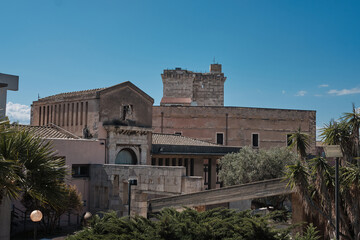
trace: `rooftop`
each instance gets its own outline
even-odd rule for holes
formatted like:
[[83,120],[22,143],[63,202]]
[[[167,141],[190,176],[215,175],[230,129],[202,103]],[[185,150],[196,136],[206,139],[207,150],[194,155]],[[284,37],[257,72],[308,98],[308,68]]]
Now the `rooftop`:
[[61,130],[60,128],[55,125],[43,126],[42,126],[18,125],[18,124],[12,126],[17,127],[21,130],[27,130],[31,131],[34,135],[41,138],[50,139],[81,139],[75,135],[70,133],[65,130]]
[[174,145],[193,146],[210,146],[219,147],[222,145],[219,145],[199,140],[179,135],[169,134],[154,133],[152,136],[152,144]]
[[77,91],[61,93],[49,96],[42,98],[39,99],[39,101],[43,101],[55,99],[59,98],[68,97],[73,97],[80,96],[86,94],[94,94],[99,91],[107,88],[96,88],[98,89],[93,89],[87,90]]

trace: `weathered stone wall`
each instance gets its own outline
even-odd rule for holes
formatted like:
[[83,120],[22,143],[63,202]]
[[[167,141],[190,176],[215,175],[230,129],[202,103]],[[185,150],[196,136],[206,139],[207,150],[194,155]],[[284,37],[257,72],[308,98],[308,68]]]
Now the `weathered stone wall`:
[[137,159],[137,164],[144,165],[150,163],[151,136],[151,129],[140,128],[136,127],[126,126],[104,126],[107,131],[107,147],[108,151],[107,155],[107,163],[114,165],[117,154],[122,150],[128,148],[132,150],[135,154]]
[[162,128],[164,133],[174,134],[176,132],[182,132],[182,135],[211,142],[216,144],[216,133],[224,133],[224,144],[231,146],[245,146],[252,145],[252,134],[259,134],[259,148],[283,147],[287,146],[287,134],[293,133],[300,127],[303,132],[308,133],[311,137],[311,147],[310,152],[315,154],[316,122],[316,111],[276,109],[254,108],[234,107],[204,107],[182,106],[153,106],[153,124],[154,132],[161,132]]
[[[221,64],[211,64],[215,65],[214,70],[209,73],[196,73],[191,71],[183,70],[179,68],[174,70],[164,70],[162,75],[163,87],[163,98],[191,98],[192,105],[203,106],[224,106],[224,83],[226,79],[221,71]],[[166,105],[166,102],[161,101],[163,105]]]
[[104,123],[108,122],[111,124],[123,122],[124,123],[132,126],[145,127],[150,128],[152,125],[152,110],[153,100],[143,94],[138,93],[137,91],[125,84],[122,86],[115,86],[104,90],[100,92],[100,121]]
[[[202,178],[192,177],[185,177],[185,167],[166,167],[143,165],[144,166],[134,165],[118,165],[108,164],[106,165],[91,165],[90,200],[89,204],[91,212],[105,211],[109,209],[119,211],[120,216],[127,215],[128,181],[129,178],[136,178],[138,182],[137,186],[132,186],[131,203],[131,214],[136,214],[146,216],[147,212],[147,199],[153,195],[160,196],[169,196],[182,194],[184,188],[188,194],[191,191],[202,191]],[[185,183],[186,187],[183,186]]]
[[196,74],[193,85],[194,91],[193,101],[197,103],[197,106],[224,106],[224,83],[226,79],[223,73],[219,73],[213,74],[206,73],[204,74]]
[[190,71],[184,70],[178,69],[180,70],[164,70],[163,74],[161,75],[163,83],[163,97],[184,98],[193,98],[193,87],[194,73]]

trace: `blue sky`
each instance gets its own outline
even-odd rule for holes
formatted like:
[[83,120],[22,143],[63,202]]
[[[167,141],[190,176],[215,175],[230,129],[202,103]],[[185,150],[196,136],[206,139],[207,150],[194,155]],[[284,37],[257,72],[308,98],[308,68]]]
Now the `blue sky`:
[[180,67],[196,71],[207,72],[214,58],[223,65],[223,71],[227,77],[225,85],[225,105],[231,106],[317,110],[317,126],[321,126],[332,118],[337,118],[344,112],[351,111],[351,104],[360,105],[360,1],[291,1],[287,0],[241,1],[156,1],[122,1],[18,0],[13,1],[1,0],[0,5],[0,72],[21,76],[19,92],[9,92],[7,101],[11,102],[7,112],[13,120],[27,121],[28,107],[36,98],[63,92],[90,89],[109,86],[125,81],[131,81],[155,99],[155,105],[159,104],[162,94],[161,74],[163,69]]

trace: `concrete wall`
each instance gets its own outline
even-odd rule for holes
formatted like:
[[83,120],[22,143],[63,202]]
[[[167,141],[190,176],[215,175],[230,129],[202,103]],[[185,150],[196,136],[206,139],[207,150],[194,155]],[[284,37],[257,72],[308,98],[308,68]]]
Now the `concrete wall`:
[[97,140],[75,139],[49,139],[52,143],[55,150],[58,156],[64,156],[66,159],[66,164],[70,166],[73,164],[105,164],[105,144],[104,140]]
[[202,178],[192,177],[185,177],[185,167],[171,167],[151,166],[145,165],[141,166],[137,165],[115,165],[109,164],[107,165],[91,165],[90,200],[89,205],[92,212],[102,211],[111,209],[118,211],[120,215],[127,215],[127,210],[128,186],[127,182],[130,177],[138,179],[138,186],[132,186],[132,193],[131,214],[136,214],[146,216],[147,212],[147,199],[154,195],[158,196],[166,196],[177,195],[191,191],[202,191]]
[[224,144],[231,146],[245,146],[252,145],[252,134],[259,134],[259,148],[283,147],[287,146],[287,134],[293,133],[300,127],[303,132],[310,134],[311,138],[311,147],[310,152],[315,154],[316,120],[316,111],[296,110],[274,109],[254,108],[232,107],[204,107],[182,106],[153,106],[153,124],[154,132],[161,132],[162,128],[164,133],[174,134],[176,132],[182,132],[182,135],[211,142],[216,144],[216,133],[224,133]]

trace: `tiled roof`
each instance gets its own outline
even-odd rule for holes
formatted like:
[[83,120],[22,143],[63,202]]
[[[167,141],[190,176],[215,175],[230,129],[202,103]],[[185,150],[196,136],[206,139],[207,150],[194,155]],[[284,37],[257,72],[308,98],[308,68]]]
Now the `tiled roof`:
[[54,99],[66,97],[74,97],[83,95],[88,94],[94,94],[98,91],[106,89],[107,88],[96,88],[98,89],[93,89],[87,90],[77,91],[62,93],[49,96],[42,98],[39,99],[39,101],[51,100]]
[[152,136],[152,144],[174,145],[191,146],[208,146],[219,147],[220,145],[215,144],[191,138],[178,135],[170,134],[166,134],[154,133]]
[[51,126],[39,126],[21,125],[14,125],[12,126],[17,127],[20,129],[29,130],[33,132],[35,136],[42,137],[40,138],[55,139],[79,139],[79,137],[77,137],[74,135],[70,133],[65,132],[60,130],[55,127]]

